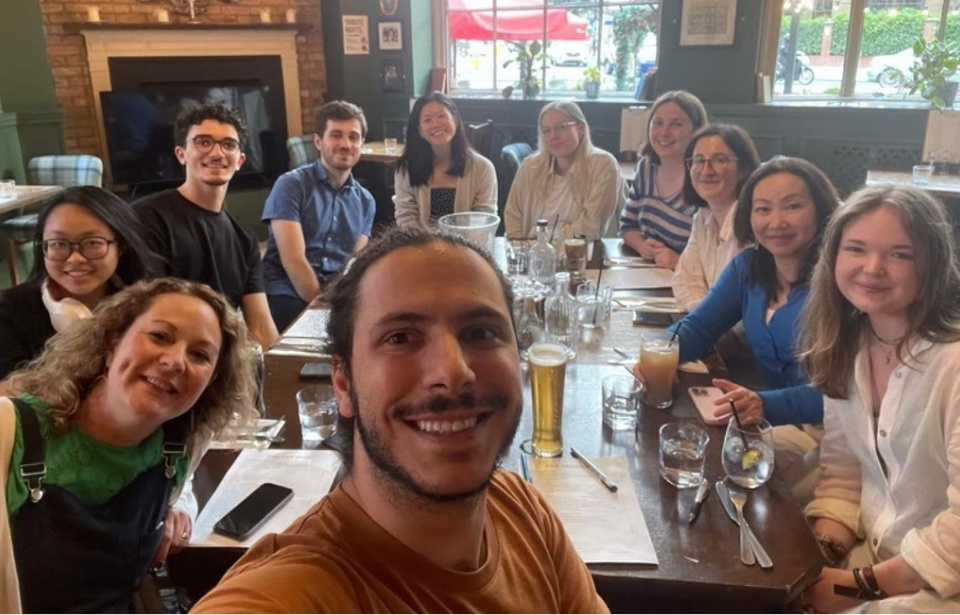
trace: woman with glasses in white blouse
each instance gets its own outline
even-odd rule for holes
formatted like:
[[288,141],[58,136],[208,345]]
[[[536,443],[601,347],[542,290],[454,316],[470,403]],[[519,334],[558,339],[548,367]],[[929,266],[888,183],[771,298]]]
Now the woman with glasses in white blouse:
[[511,187],[504,212],[506,236],[511,239],[528,239],[536,237],[536,220],[548,219],[552,225],[556,222],[555,238],[562,239],[583,233],[590,242],[603,236],[618,207],[626,200],[626,184],[621,176],[618,162],[612,154],[593,146],[587,122],[578,104],[567,101],[555,101],[544,106],[539,115],[539,150],[524,160]]
[[703,299],[723,269],[743,247],[735,235],[733,225],[740,190],[760,162],[756,148],[748,133],[739,126],[728,124],[709,124],[695,133],[686,149],[685,161],[688,171],[685,177],[683,189],[684,201],[699,207],[693,218],[690,237],[678,261],[673,278],[673,290],[680,310],[690,311]]

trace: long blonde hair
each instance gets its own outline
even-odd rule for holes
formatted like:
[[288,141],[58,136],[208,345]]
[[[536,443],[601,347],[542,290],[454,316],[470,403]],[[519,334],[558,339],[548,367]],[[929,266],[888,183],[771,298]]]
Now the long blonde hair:
[[847,398],[856,356],[869,329],[868,316],[857,309],[841,294],[835,280],[837,256],[844,229],[856,219],[881,207],[889,207],[896,213],[913,244],[918,290],[917,300],[908,308],[908,330],[896,349],[897,355],[903,360],[910,337],[917,336],[932,342],[946,342],[960,340],[960,269],[955,252],[953,230],[942,203],[921,190],[908,187],[881,186],[860,189],[833,216],[826,229],[820,255],[810,283],[810,293],[802,314],[800,357],[812,384],[832,398]]
[[561,112],[568,117],[570,121],[576,122],[583,127],[583,134],[576,151],[576,159],[570,179],[570,186],[574,193],[575,200],[580,203],[584,203],[591,187],[586,177],[587,173],[587,164],[579,164],[598,149],[592,144],[589,126],[583,113],[579,106],[571,101],[554,101],[545,105],[541,110],[538,117],[538,139],[539,149],[528,157],[534,177],[534,186],[546,187],[548,178],[555,165],[555,158],[547,149],[545,139],[540,130],[540,124],[544,115],[548,112],[554,110]]
[[148,282],[139,282],[102,301],[94,311],[91,318],[77,321],[47,341],[43,352],[23,369],[12,374],[8,381],[10,390],[33,394],[50,406],[50,415],[57,430],[65,430],[75,418],[79,406],[106,372],[106,358],[135,320],[149,309],[158,296],[166,294],[182,294],[198,298],[210,306],[217,316],[222,336],[222,342],[213,377],[191,410],[191,431],[204,427],[217,431],[229,420],[233,412],[239,412],[245,419],[255,412],[255,380],[253,367],[247,358],[248,339],[244,321],[222,296],[206,285],[172,278],[162,278]]

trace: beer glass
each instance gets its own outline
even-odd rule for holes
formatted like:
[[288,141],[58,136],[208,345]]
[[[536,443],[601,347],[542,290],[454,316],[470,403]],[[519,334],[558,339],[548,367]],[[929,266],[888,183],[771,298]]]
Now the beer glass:
[[532,345],[528,351],[528,360],[530,369],[534,426],[532,444],[533,454],[543,457],[553,457],[560,456],[563,450],[562,435],[562,421],[563,399],[567,356],[565,347],[557,343],[540,342]]

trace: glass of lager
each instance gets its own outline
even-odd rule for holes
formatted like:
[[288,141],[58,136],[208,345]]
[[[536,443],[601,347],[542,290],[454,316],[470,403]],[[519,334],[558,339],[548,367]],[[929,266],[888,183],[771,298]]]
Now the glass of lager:
[[567,359],[566,348],[559,344],[542,342],[533,344],[528,351],[528,360],[530,369],[534,427],[532,443],[533,454],[543,457],[553,457],[560,456],[563,450],[562,435],[562,415],[566,365]]

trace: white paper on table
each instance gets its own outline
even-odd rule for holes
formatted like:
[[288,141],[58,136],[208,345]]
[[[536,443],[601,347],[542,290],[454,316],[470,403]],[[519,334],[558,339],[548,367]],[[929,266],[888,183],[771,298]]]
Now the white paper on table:
[[330,315],[330,310],[327,308],[307,308],[283,333],[283,338],[302,338],[323,339],[327,339],[327,325]]
[[612,493],[576,459],[571,457],[530,459],[532,483],[543,495],[557,513],[580,556],[587,563],[615,563],[658,564],[658,559],[633,487],[625,457],[591,459],[618,487],[618,491]]
[[[247,449],[242,451],[228,471],[195,522],[190,545],[204,547],[226,546],[230,547],[249,546],[268,533],[280,533],[329,492],[340,466],[340,458],[337,452],[325,450],[271,449],[261,450]],[[213,533],[213,525],[264,482],[275,483],[292,489],[294,493],[292,499],[267,520],[260,528],[244,541],[240,541]]]
[[673,271],[663,268],[643,268],[614,267],[603,269],[600,276],[600,270],[587,270],[584,277],[596,283],[599,276],[601,286],[610,286],[615,290],[643,290],[667,288],[672,288]]

